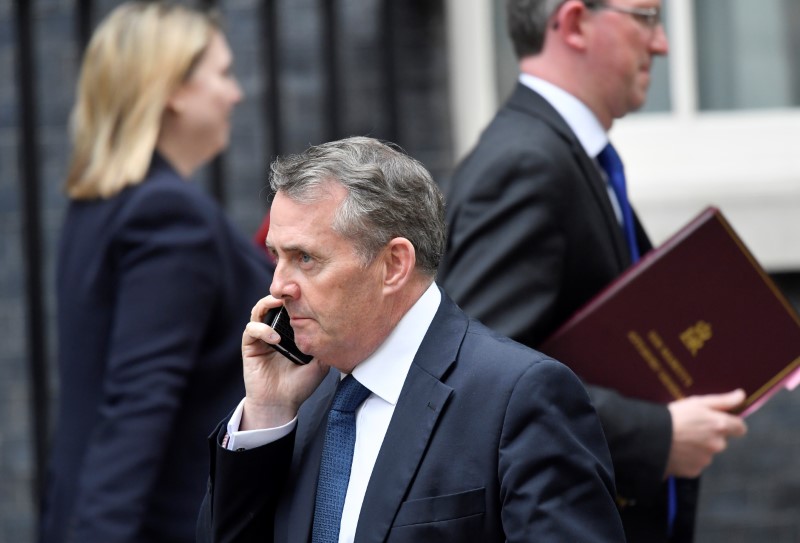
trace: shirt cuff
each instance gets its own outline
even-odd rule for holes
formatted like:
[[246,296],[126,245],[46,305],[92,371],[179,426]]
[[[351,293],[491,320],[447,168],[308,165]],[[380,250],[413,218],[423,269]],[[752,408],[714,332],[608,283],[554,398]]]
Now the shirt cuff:
[[284,437],[293,431],[296,425],[297,417],[286,424],[278,427],[245,431],[239,431],[244,404],[243,398],[233,413],[231,418],[227,424],[227,432],[228,440],[225,446],[228,450],[246,450],[256,448],[276,441]]

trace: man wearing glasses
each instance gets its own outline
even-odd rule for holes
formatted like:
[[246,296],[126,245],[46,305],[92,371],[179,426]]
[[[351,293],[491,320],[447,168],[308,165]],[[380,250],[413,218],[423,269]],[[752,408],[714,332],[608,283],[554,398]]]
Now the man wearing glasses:
[[[478,144],[459,166],[446,188],[448,240],[439,274],[440,284],[468,314],[524,344],[536,347],[577,310],[652,247],[627,200],[621,161],[606,136],[614,120],[641,107],[646,99],[653,57],[668,53],[668,43],[661,21],[661,0],[507,0],[508,27],[521,72],[516,89],[482,135]],[[617,500],[629,542],[692,541],[699,475],[732,436],[744,435],[746,428],[741,419],[727,412],[745,399],[742,391],[688,398],[663,405],[632,399],[587,383],[606,435],[614,463]]]

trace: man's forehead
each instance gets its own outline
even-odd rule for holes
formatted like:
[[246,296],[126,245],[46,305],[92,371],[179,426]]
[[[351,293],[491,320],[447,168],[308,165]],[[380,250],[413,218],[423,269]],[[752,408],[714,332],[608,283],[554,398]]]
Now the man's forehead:
[[271,210],[270,225],[266,240],[269,247],[286,251],[293,250],[308,250],[321,244],[329,243],[332,237],[339,237],[338,233],[333,230],[333,220],[340,200],[330,193],[324,198],[305,203],[298,202],[279,192],[274,199]]
[[324,225],[322,221],[299,222],[287,221],[271,221],[270,227],[266,237],[266,245],[273,248],[280,248],[284,250],[296,249],[306,247],[322,234],[331,229],[329,225]]

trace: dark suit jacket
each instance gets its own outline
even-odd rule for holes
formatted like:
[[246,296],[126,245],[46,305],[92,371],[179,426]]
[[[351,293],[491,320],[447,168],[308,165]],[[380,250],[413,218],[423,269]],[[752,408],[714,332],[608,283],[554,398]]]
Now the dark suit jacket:
[[[613,500],[613,477],[609,455],[597,417],[580,382],[565,366],[493,332],[463,314],[452,301],[445,297],[412,363],[369,482],[356,531],[355,542],[462,543],[600,541],[623,541],[622,527]],[[339,374],[334,370],[300,409],[296,431],[275,443],[247,451],[231,452],[219,447],[225,422],[210,439],[213,458],[209,491],[198,526],[198,541],[238,541],[298,543],[309,541],[326,416]]]
[[240,347],[241,335],[253,304],[267,293],[273,272],[264,255],[228,221],[217,204],[198,187],[182,179],[162,158],[156,156],[145,181],[108,199],[70,203],[61,234],[57,276],[60,393],[56,437],[51,458],[41,537],[44,542],[193,542],[197,515],[205,490],[208,461],[206,439],[209,426],[215,424],[243,394]]
[[[626,243],[610,203],[606,187],[594,161],[586,153],[564,120],[541,96],[520,84],[482,135],[476,147],[459,166],[446,188],[448,240],[439,275],[442,286],[466,313],[499,332],[534,348],[579,308],[631,265]],[[629,541],[653,543],[666,540],[666,494],[662,481],[671,442],[671,421],[666,407],[623,397],[611,390],[589,386],[589,391],[601,419],[614,462],[617,490],[626,501],[623,517]],[[637,239],[642,254],[652,247],[637,219]],[[691,533],[693,506],[682,510]],[[688,492],[682,498],[693,503],[695,492]]]

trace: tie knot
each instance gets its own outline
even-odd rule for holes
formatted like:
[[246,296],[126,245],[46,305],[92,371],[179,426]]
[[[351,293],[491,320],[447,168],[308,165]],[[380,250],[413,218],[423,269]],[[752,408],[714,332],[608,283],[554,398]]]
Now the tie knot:
[[339,383],[333,400],[332,409],[341,412],[354,412],[362,402],[369,396],[370,392],[367,388],[357,381],[352,375],[348,375]]
[[621,159],[612,144],[608,143],[598,155],[597,159],[599,163],[609,176],[614,176],[615,174],[623,172],[623,167]]

